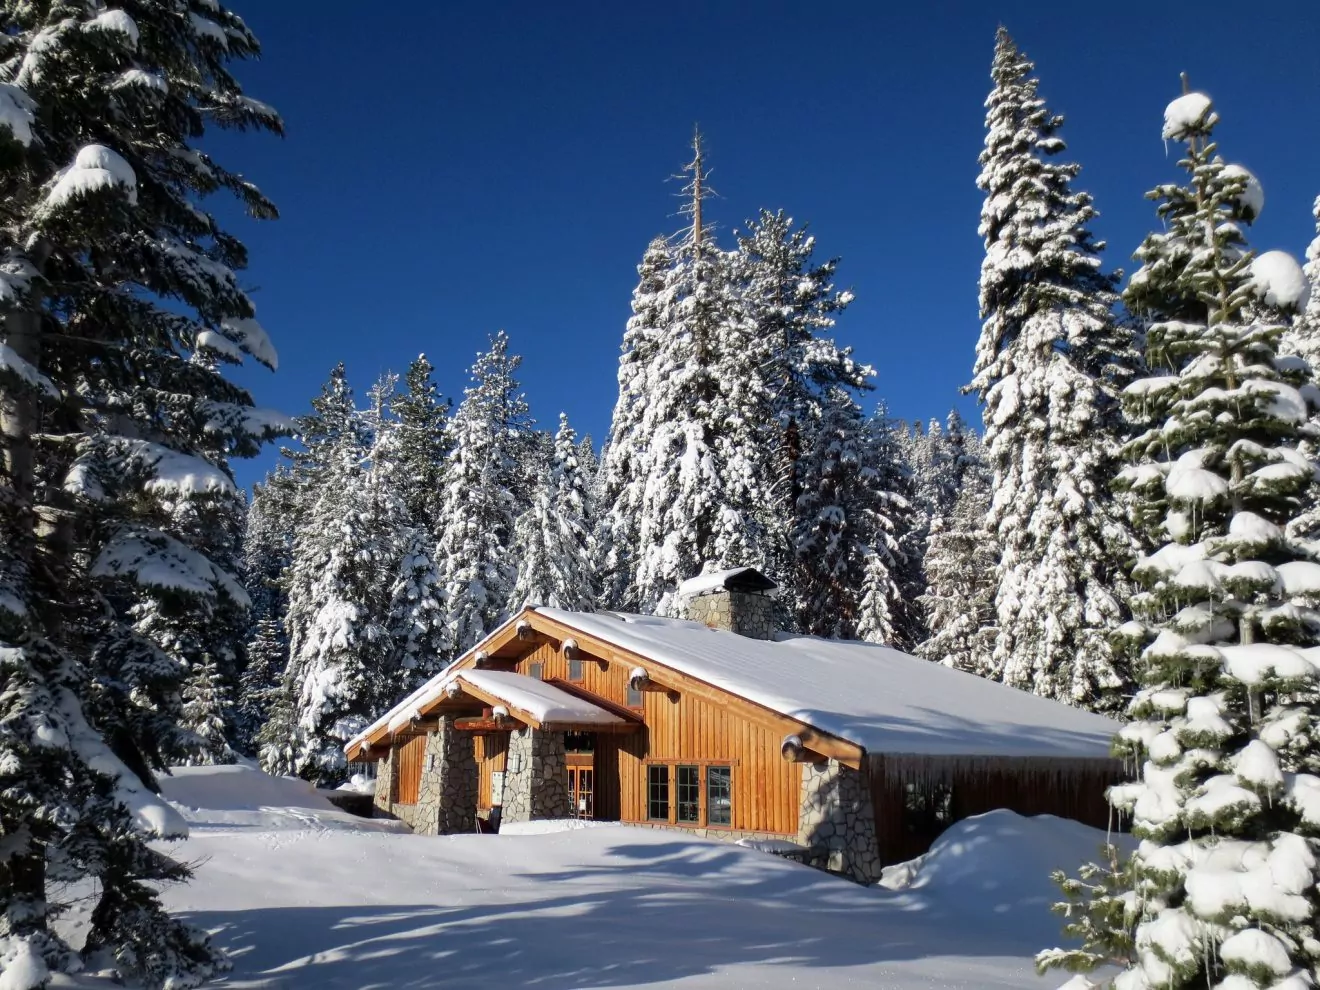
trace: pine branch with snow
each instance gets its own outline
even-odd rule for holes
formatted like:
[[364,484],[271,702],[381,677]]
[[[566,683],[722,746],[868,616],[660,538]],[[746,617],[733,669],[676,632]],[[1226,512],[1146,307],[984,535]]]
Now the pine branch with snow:
[[[1148,364],[1161,372],[1136,380],[1124,392],[1125,407],[1137,430],[1118,484],[1133,493],[1155,551],[1140,558],[1133,574],[1143,587],[1130,598],[1134,619],[1114,630],[1116,645],[1133,655],[1140,681],[1115,747],[1137,777],[1109,790],[1110,803],[1130,820],[1140,846],[1113,891],[1136,918],[1128,967],[1113,981],[1124,988],[1309,985],[1314,979],[1318,940],[1320,859],[1320,765],[1314,750],[1318,672],[1306,653],[1320,641],[1320,567],[1313,542],[1288,536],[1318,467],[1307,451],[1316,431],[1312,421],[1319,398],[1303,362],[1278,354],[1285,326],[1260,317],[1278,308],[1255,276],[1244,232],[1262,203],[1245,170],[1223,162],[1212,136],[1218,117],[1209,98],[1193,92],[1173,101],[1166,113],[1166,136],[1186,143],[1184,184],[1163,184],[1153,193],[1164,227],[1146,240],[1123,300],[1147,327]],[[1111,933],[1117,945],[1129,944],[1126,926]]]

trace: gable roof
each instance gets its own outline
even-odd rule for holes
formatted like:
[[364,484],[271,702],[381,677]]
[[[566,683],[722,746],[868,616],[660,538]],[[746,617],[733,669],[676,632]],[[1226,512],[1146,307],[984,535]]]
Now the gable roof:
[[461,686],[469,686],[484,695],[503,703],[518,713],[524,713],[539,723],[568,723],[603,726],[624,724],[624,719],[588,701],[537,678],[512,672],[468,669],[457,672],[454,680]]
[[1113,720],[875,644],[784,634],[774,641],[758,640],[684,620],[610,612],[582,613],[537,606],[512,617],[450,667],[413,692],[352,739],[344,748],[353,758],[426,713],[445,698],[449,686],[464,677],[475,688],[494,675],[524,679],[522,675],[472,669],[479,657],[512,647],[521,628],[545,618],[544,627],[580,633],[647,663],[663,666],[872,753],[954,756],[1105,758],[1121,725]]
[[1111,741],[1121,725],[1110,719],[874,644],[784,634],[775,641],[758,640],[684,620],[606,612],[580,613],[542,607],[535,611],[564,626],[700,680],[866,749],[870,753],[1107,758]]

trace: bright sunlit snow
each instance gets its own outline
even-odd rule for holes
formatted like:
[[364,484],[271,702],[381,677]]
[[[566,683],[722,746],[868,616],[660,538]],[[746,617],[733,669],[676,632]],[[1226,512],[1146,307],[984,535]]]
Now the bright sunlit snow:
[[423,837],[339,811],[304,782],[240,767],[178,768],[162,789],[189,822],[190,838],[170,851],[197,866],[193,882],[165,890],[166,906],[210,930],[235,961],[226,986],[288,990],[520,986],[565,990],[585,987],[868,988],[951,990],[1058,986],[1062,978],[1034,976],[1032,955],[1060,939],[1048,872],[1095,857],[1105,833],[1056,818],[1027,819],[1001,811],[960,822],[898,881],[892,870],[886,882],[906,889],[865,888],[757,850],[666,831],[629,827],[571,828],[565,823],[533,823],[516,835]]

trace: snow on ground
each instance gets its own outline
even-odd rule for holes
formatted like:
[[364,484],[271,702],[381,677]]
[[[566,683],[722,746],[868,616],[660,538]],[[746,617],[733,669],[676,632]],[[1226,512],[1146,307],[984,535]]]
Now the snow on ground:
[[389,824],[347,817],[301,781],[271,778],[247,766],[181,769],[165,781],[165,793],[193,824],[191,837],[172,851],[197,867],[193,882],[166,890],[167,906],[210,930],[235,960],[223,986],[288,990],[535,987],[545,990],[641,987],[827,988],[881,987],[899,990],[1059,986],[1062,976],[1035,977],[1031,955],[1058,940],[1058,923],[1048,912],[1050,867],[1073,866],[1093,854],[1104,833],[1056,819],[1026,820],[1002,811],[960,823],[915,867],[905,889],[865,888],[745,847],[637,827],[571,828],[545,822],[497,836],[414,837]]

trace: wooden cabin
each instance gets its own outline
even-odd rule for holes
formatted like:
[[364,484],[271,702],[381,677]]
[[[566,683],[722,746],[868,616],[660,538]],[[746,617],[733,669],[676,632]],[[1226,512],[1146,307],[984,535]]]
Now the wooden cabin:
[[682,586],[689,619],[527,608],[364,731],[346,747],[349,760],[378,762],[376,808],[406,821],[416,832],[437,834],[492,829],[500,821],[582,817],[691,831],[711,838],[781,840],[812,849],[833,868],[865,882],[877,879],[882,866],[918,855],[953,821],[996,808],[1060,815],[1103,827],[1109,818],[1103,790],[1121,775],[1107,748],[1119,725],[1108,719],[879,646],[775,633],[772,581],[746,568],[699,577]]

